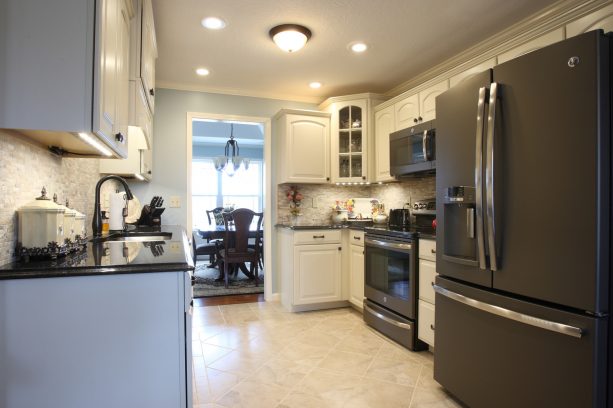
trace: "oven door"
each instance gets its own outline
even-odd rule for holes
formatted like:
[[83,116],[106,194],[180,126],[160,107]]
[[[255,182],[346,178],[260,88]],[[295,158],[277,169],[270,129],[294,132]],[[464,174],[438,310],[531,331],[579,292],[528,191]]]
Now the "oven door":
[[367,235],[365,239],[365,297],[409,319],[416,319],[416,281],[415,276],[416,264],[413,241],[407,240],[396,240],[389,238],[374,237]]

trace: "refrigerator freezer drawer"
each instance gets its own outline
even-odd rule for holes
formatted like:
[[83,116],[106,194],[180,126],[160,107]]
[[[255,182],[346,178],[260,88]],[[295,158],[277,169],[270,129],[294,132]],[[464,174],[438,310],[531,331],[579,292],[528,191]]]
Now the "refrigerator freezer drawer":
[[488,407],[603,407],[606,399],[606,369],[607,355],[605,343],[608,319],[576,314],[526,302],[438,277],[436,283],[436,349],[434,369],[434,378],[471,408]]

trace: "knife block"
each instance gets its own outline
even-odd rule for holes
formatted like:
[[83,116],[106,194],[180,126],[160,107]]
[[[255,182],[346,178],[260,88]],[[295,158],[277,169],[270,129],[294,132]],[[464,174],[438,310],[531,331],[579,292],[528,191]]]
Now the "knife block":
[[146,226],[157,226],[161,225],[161,214],[164,212],[165,208],[155,207],[157,208],[151,208],[150,205],[145,205],[142,210],[139,218],[137,221],[137,225]]

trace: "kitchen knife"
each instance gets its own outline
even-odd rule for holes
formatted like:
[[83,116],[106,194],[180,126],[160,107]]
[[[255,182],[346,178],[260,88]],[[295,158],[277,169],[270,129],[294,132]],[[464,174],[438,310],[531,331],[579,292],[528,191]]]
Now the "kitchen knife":
[[149,205],[152,209],[154,206],[154,204],[157,198],[157,196],[154,196],[151,200]]
[[160,200],[158,204],[157,203],[157,207],[161,207],[162,206],[164,201],[163,198],[160,197]]

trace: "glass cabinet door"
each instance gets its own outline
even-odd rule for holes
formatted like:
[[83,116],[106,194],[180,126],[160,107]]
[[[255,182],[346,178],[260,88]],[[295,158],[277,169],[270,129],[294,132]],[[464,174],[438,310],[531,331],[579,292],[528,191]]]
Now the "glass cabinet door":
[[363,152],[362,125],[362,108],[357,106],[350,105],[341,109],[339,112],[338,134],[339,146],[338,152],[339,158],[338,162],[339,168],[339,178],[362,178],[364,174]]

